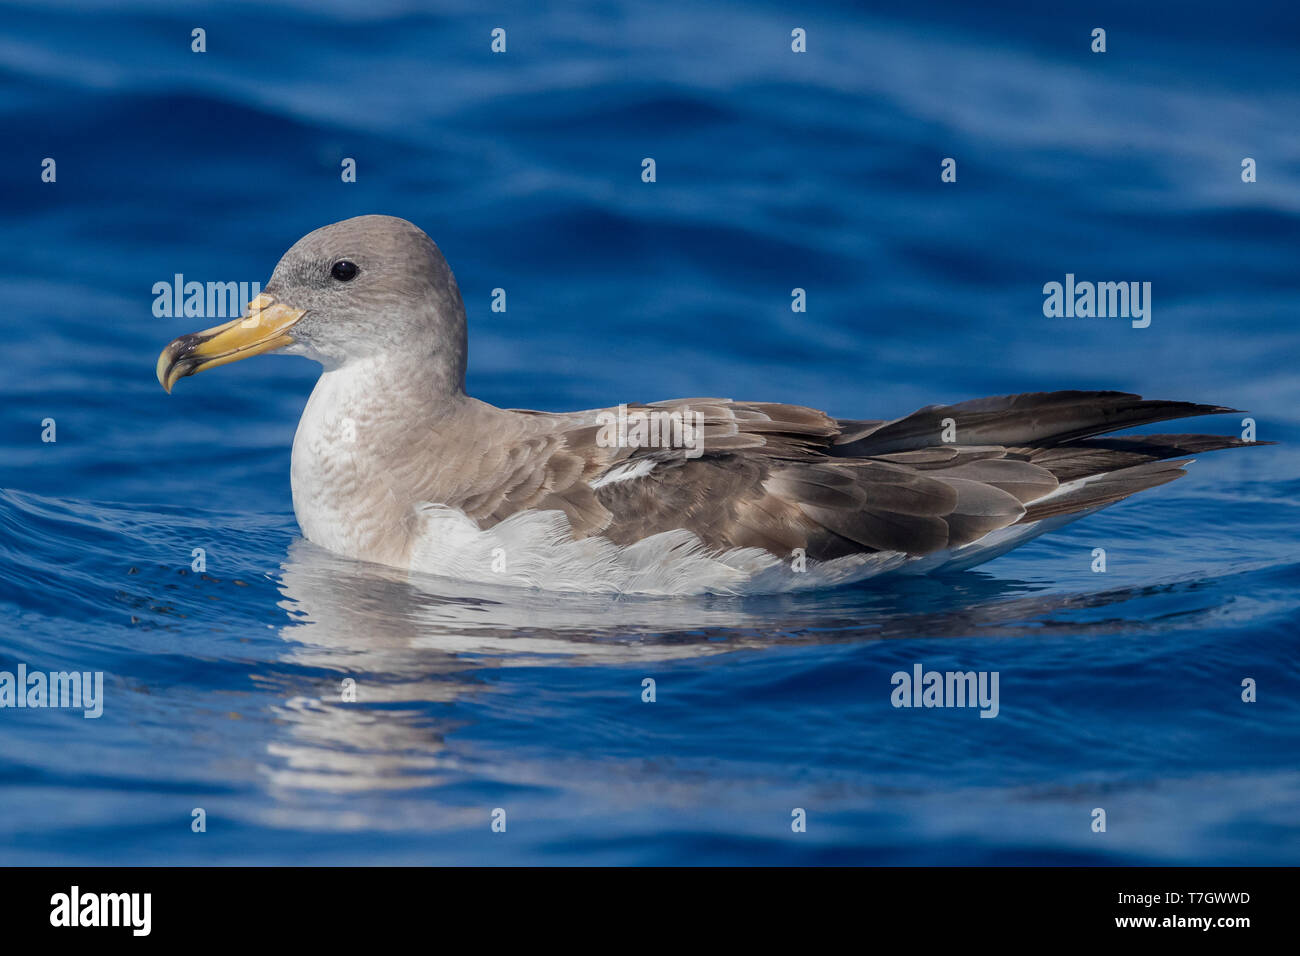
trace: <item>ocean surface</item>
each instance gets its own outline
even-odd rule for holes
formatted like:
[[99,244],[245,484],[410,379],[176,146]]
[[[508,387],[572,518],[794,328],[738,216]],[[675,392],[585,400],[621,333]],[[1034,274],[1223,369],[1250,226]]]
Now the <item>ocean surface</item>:
[[[103,672],[103,712],[0,708],[0,863],[11,864],[1292,864],[1300,862],[1300,368],[1300,74],[1300,13],[1294,4],[875,4],[681,3],[480,4],[63,2],[0,3],[0,242],[4,257],[0,360],[0,670]],[[890,418],[934,402],[1056,388],[1113,388],[1248,410],[1162,429],[1242,433],[1280,444],[1204,455],[1183,480],[1133,498],[974,571],[936,579],[887,579],[811,595],[670,600],[557,596],[412,578],[331,555],[301,539],[290,507],[289,445],[318,368],[298,358],[263,356],[160,389],[153,363],[170,338],[221,321],[156,313],[157,283],[264,282],[292,241],[324,223],[375,211],[410,218],[436,239],[455,270],[470,313],[470,392],[497,405],[562,410],[694,395],[799,402],[845,417]],[[1151,320],[1044,317],[1042,285],[1066,278],[1151,282]],[[893,707],[891,675],[915,668],[998,673],[1000,709]],[[942,159],[956,159],[957,182],[940,182]],[[1107,30],[1107,52],[1090,51],[1094,27]],[[506,29],[506,53],[490,51],[493,28]]]

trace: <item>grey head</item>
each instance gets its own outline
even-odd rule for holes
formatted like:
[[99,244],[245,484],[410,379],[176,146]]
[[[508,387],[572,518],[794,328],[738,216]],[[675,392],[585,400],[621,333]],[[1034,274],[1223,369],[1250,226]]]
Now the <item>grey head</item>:
[[437,392],[463,394],[467,343],[464,305],[452,271],[435,243],[413,223],[393,216],[366,215],[323,226],[298,240],[281,258],[263,292],[249,304],[244,316],[222,326],[180,337],[165,348],[158,362],[158,378],[168,391],[177,379],[216,366],[273,350],[309,357],[331,370],[362,361],[392,362],[408,366],[418,362]]

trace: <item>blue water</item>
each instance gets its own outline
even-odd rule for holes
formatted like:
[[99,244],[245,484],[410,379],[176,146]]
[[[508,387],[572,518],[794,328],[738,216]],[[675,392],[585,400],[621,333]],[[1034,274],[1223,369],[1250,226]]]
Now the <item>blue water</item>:
[[[0,8],[0,237],[5,253],[0,400],[0,667],[105,672],[104,713],[0,709],[0,863],[1300,863],[1299,442],[1300,89],[1295,5],[1254,5],[1247,14],[1206,4],[896,4],[630,3],[472,5],[312,2],[196,5],[121,0],[106,6],[34,1]],[[370,211],[401,215],[428,230],[454,267],[470,311],[470,391],[498,405],[559,410],[699,394],[792,401],[848,417],[892,417],[932,402],[1052,388],[1112,388],[1247,408],[1267,446],[1205,455],[1183,479],[1091,517],[978,570],[942,580],[887,581],[801,597],[608,601],[410,581],[318,550],[297,535],[288,486],[290,441],[317,367],[271,356],[209,372],[164,395],[152,367],[166,341],[214,321],[154,317],[152,287],[181,273],[189,280],[262,282],[294,239],[322,224]],[[1041,286],[1064,278],[1151,281],[1154,321],[1043,318]],[[1000,711],[892,708],[890,675],[915,666],[999,672]],[[1238,434],[1242,415],[1173,426]],[[1094,26],[1108,29],[1108,52],[1088,51]],[[488,51],[494,26],[507,28],[507,53]],[[942,158],[958,160],[957,183],[939,182]],[[792,28],[807,29],[808,53],[790,52]],[[207,53],[190,52],[192,28],[207,29]],[[791,312],[792,288],[807,289],[808,312]],[[642,158],[656,158],[657,183],[640,181]],[[357,182],[340,182],[342,158],[357,160]],[[1258,182],[1241,182],[1242,158],[1257,160]],[[508,312],[489,309],[495,287],[508,290]],[[57,160],[57,182],[40,182],[44,157]],[[643,678],[655,678],[657,701],[641,702]]]

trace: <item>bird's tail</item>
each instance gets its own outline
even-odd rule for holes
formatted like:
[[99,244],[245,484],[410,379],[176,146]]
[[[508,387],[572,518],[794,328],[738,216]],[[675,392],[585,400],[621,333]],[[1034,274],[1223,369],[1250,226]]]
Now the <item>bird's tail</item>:
[[984,398],[945,406],[931,405],[902,418],[884,422],[842,422],[843,433],[833,451],[837,457],[872,458],[903,463],[941,475],[948,470],[992,457],[1028,462],[1050,473],[1059,486],[1040,496],[1019,496],[1025,509],[1020,524],[1091,511],[1182,476],[1192,456],[1209,451],[1271,442],[1254,442],[1227,436],[1199,434],[1168,434],[1100,437],[1121,429],[1194,416],[1239,413],[1230,407],[1173,401],[1146,400],[1135,394],[1110,391],[1061,391]]

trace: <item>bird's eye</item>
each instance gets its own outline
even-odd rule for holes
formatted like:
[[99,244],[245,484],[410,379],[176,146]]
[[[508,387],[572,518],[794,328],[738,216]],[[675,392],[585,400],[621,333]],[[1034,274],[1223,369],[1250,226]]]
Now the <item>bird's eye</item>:
[[331,270],[331,275],[337,280],[343,282],[351,281],[358,273],[358,268],[356,264],[347,260],[341,260],[334,263]]

